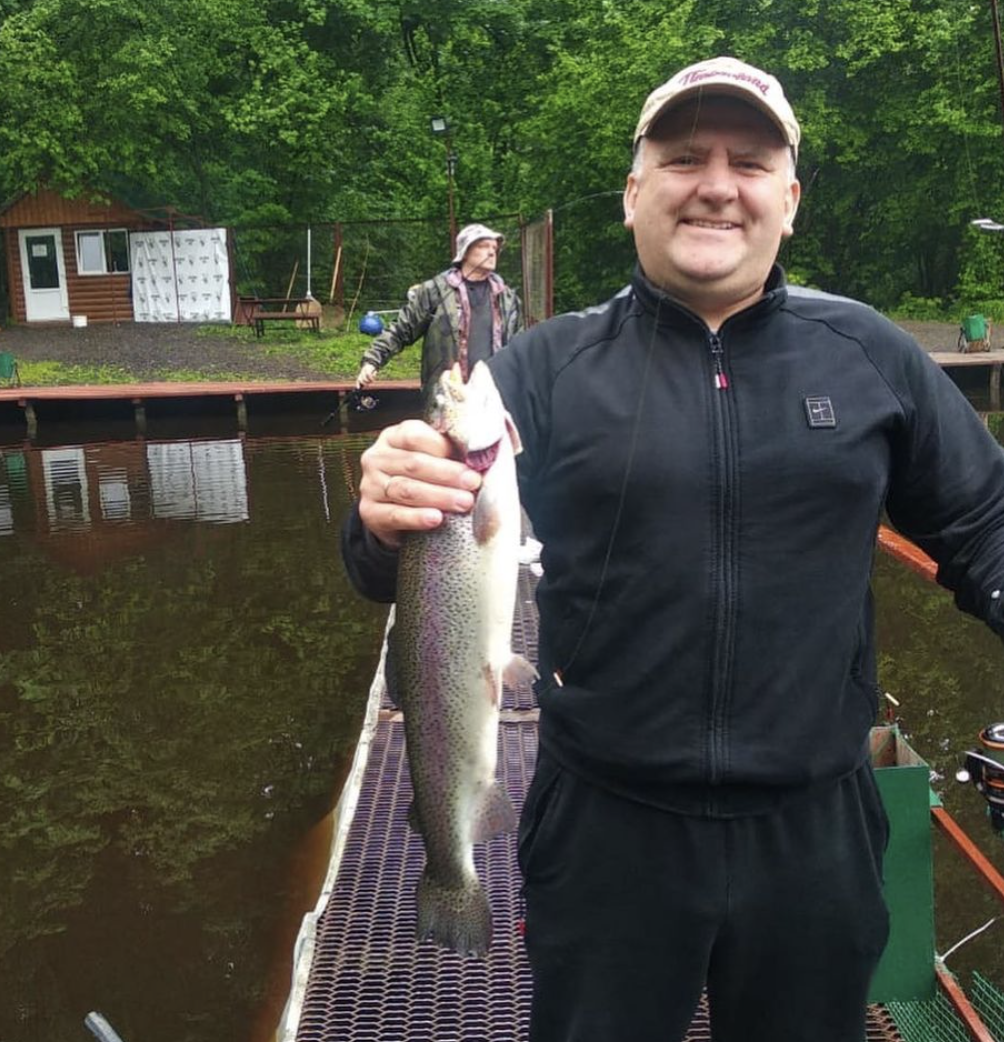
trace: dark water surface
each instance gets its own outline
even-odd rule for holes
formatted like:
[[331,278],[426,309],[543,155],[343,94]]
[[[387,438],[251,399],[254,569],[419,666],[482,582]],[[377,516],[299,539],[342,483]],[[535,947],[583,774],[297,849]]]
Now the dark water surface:
[[[0,448],[0,1042],[83,1039],[86,1012],[100,1009],[127,1042],[259,1042],[270,1037],[288,992],[293,939],[323,880],[330,836],[327,820],[352,755],[380,643],[385,612],[352,594],[339,567],[336,537],[368,435],[99,442],[39,448]],[[996,636],[954,610],[949,595],[880,555],[875,572],[883,686],[902,703],[896,713],[916,749],[930,762],[945,803],[1002,871],[1004,842],[991,834],[977,794],[951,780],[963,753],[985,723],[1004,718],[1004,651]],[[942,842],[935,844],[940,952],[1000,912],[959,858]],[[962,977],[975,966],[1004,987],[1004,924],[999,922],[949,960]]]
[[100,1010],[127,1042],[211,1042],[268,1039],[288,992],[293,940],[303,913],[314,905],[328,860],[328,816],[352,756],[378,651],[385,611],[358,600],[346,584],[337,555],[337,532],[365,436],[113,443],[0,450],[0,1041],[90,1039],[82,1023],[89,1010]]

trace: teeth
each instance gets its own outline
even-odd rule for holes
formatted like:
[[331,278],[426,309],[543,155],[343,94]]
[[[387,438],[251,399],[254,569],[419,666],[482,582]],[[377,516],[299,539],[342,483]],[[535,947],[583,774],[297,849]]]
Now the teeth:
[[687,222],[696,227],[713,229],[718,230],[728,230],[736,226],[731,223],[721,223],[697,220],[692,220]]

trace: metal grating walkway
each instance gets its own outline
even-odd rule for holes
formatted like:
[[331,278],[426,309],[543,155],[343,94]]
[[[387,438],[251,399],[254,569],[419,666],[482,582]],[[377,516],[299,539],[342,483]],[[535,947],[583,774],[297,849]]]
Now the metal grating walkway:
[[[476,865],[490,897],[495,931],[491,950],[486,960],[466,959],[430,944],[414,942],[415,887],[425,859],[421,841],[404,822],[411,797],[401,718],[385,701],[376,717],[354,810],[327,900],[316,922],[316,932],[307,948],[312,951],[302,1002],[293,1026],[296,1042],[517,1042],[527,1037],[531,984],[520,932],[522,914],[515,834],[499,837],[475,849]],[[521,807],[536,757],[536,728],[532,692],[528,689],[505,692],[499,742],[499,775],[515,805]],[[536,659],[536,621],[532,576],[522,567],[512,647]],[[895,1025],[885,1010],[875,1007],[869,1013],[867,1042],[900,1042]],[[702,1001],[687,1037],[690,1042],[711,1042],[707,1009]]]

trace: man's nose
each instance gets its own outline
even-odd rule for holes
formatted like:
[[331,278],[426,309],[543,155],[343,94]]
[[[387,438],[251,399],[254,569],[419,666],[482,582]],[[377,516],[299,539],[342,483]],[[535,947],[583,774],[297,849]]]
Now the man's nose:
[[726,156],[718,157],[710,157],[703,169],[698,190],[701,198],[717,202],[726,201],[735,197],[737,190],[735,173]]

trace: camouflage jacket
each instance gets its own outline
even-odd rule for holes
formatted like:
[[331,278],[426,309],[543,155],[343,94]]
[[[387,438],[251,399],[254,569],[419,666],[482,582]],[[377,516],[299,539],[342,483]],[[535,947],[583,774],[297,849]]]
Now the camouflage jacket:
[[[459,361],[466,377],[467,373],[467,343],[470,313],[464,281],[458,268],[452,267],[430,279],[410,288],[406,302],[388,328],[374,339],[363,355],[362,361],[380,368],[393,356],[423,337],[421,376],[423,391],[428,392],[440,373]],[[496,274],[489,275],[492,306],[492,354],[496,352],[523,328],[522,306],[518,294]]]

